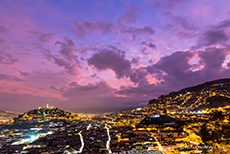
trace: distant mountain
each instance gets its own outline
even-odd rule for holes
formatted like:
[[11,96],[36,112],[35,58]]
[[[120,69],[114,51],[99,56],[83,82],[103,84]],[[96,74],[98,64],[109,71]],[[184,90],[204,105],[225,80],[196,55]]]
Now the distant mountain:
[[208,82],[191,87],[185,88],[179,91],[173,92],[170,93],[166,95],[162,95],[157,99],[153,99],[149,101],[149,105],[159,106],[160,104],[166,106],[170,109],[170,108],[187,109],[192,110],[208,108],[216,107],[220,107],[230,105],[230,78],[226,79],[224,79],[216,80]]

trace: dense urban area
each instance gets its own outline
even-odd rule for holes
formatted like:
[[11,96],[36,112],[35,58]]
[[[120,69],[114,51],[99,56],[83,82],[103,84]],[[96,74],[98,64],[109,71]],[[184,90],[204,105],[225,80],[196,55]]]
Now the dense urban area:
[[230,125],[229,121],[230,109],[230,80],[225,79],[205,83],[197,86],[184,89],[180,91],[161,96],[157,99],[150,100],[147,106],[127,111],[99,114],[92,116],[82,116],[47,105],[46,107],[39,107],[11,119],[2,121],[0,133],[0,153],[40,153],[44,154],[53,153],[95,153],[112,153],[116,154],[133,153],[157,154],[168,153],[230,153]]

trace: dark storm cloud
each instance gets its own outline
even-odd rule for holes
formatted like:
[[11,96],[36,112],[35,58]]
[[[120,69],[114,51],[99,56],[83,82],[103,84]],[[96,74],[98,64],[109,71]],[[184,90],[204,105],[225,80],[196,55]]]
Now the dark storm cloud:
[[4,74],[0,74],[0,80],[4,80],[13,81],[22,81],[22,79],[18,78],[18,77]]
[[125,55],[124,51],[119,50],[114,48],[115,49],[110,48],[102,49],[97,53],[93,54],[87,61],[88,61],[88,65],[90,65],[94,66],[97,70],[101,70],[112,69],[115,73],[117,78],[128,77],[130,77],[129,76],[131,72],[131,62],[125,59]]

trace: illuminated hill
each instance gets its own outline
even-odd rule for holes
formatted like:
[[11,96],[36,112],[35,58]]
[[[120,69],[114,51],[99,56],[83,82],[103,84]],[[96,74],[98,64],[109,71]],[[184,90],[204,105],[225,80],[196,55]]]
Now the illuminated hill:
[[221,80],[216,80],[204,83],[193,87],[189,87],[176,92],[172,92],[167,95],[163,95],[159,97],[157,98],[159,99],[153,99],[149,101],[149,105],[152,106],[158,106],[167,107],[168,110],[172,110],[176,108],[179,110],[182,109],[195,110],[209,108],[216,107],[216,108],[225,106],[230,105],[230,79],[219,79]]
[[69,120],[73,118],[73,117],[70,112],[59,109],[55,107],[38,107],[38,108],[19,115],[18,118],[16,118],[14,119],[19,121],[22,120],[27,120],[31,121],[30,120],[34,121],[47,120],[52,120],[57,119],[61,120],[62,119]]
[[5,125],[8,128],[19,128],[34,127],[36,126],[41,127],[45,124],[47,124],[51,122],[57,122],[59,121],[66,122],[74,120],[78,120],[78,119],[77,115],[72,115],[71,112],[61,110],[55,107],[38,107],[38,108],[31,110],[22,114],[18,115],[18,117],[15,117]]
[[9,111],[4,111],[0,110],[0,123],[3,122],[5,122],[13,118],[18,116],[19,114],[20,113]]

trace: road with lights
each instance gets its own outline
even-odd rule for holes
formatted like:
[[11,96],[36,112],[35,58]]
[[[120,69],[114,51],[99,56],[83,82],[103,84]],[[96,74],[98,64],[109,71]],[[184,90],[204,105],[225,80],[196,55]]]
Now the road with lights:
[[84,141],[83,137],[81,133],[83,131],[81,131],[77,134],[79,134],[81,142],[81,146],[78,152],[77,150],[76,153],[82,153],[84,146]]
[[112,152],[110,148],[110,143],[111,139],[109,131],[109,129],[106,125],[105,127],[107,131],[108,139],[106,143],[106,147],[109,153],[113,153]]

